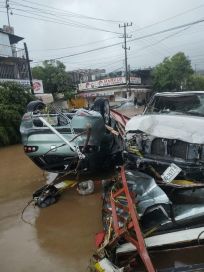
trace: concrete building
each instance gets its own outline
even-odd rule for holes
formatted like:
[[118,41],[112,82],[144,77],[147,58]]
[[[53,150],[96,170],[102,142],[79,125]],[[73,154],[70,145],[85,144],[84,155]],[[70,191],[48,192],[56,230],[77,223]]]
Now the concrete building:
[[105,75],[106,70],[104,69],[77,69],[79,70],[70,71],[69,73],[71,77],[74,84],[84,83],[85,82],[94,81],[99,79]]
[[26,60],[26,56],[24,48],[19,48],[17,45],[23,38],[14,34],[14,30],[13,27],[5,26],[2,27],[4,28],[0,28],[0,79],[16,79],[20,80],[23,79],[27,79],[29,78],[28,73],[28,66]]
[[78,84],[78,96],[85,97],[90,104],[94,101],[96,97],[104,97],[108,98],[112,105],[113,104],[123,101],[127,100],[136,101],[140,104],[144,104],[148,100],[152,93],[151,71],[149,68],[144,70],[137,70],[132,72],[129,78],[129,82],[127,87],[125,76],[111,77],[99,80],[87,82],[82,83]]
[[152,79],[151,72],[152,74],[152,69],[150,66],[149,68],[139,69],[132,70],[130,73],[130,76],[136,77],[140,77],[141,79],[141,83],[142,85],[146,85],[151,86],[152,84]]
[[[13,27],[7,26],[3,26],[3,28],[0,28],[0,82],[10,81],[18,83],[25,86],[29,87],[31,86],[29,76],[28,67],[28,63],[26,58],[26,54],[24,46],[20,47],[17,44],[25,38],[15,35]],[[32,80],[33,86],[33,91],[35,95],[40,95],[42,96],[44,92],[43,88],[43,84],[42,80],[34,79]],[[44,93],[44,97],[49,95],[45,94]]]

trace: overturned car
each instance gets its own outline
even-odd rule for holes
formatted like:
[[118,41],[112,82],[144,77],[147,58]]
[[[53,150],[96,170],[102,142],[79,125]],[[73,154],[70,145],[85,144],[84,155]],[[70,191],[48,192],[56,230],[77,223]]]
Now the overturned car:
[[120,147],[115,139],[114,135],[110,134],[106,128],[106,126],[110,124],[110,110],[108,100],[100,98],[101,99],[96,100],[91,109],[78,109],[71,111],[63,111],[51,105],[48,107],[40,101],[33,101],[28,104],[27,111],[22,118],[20,129],[22,137],[22,141],[26,155],[40,168],[47,171],[60,173],[74,171],[78,173],[85,171],[92,171],[102,167],[110,167],[110,162],[114,163],[114,156],[120,151]]
[[189,91],[185,92],[174,92],[158,93],[153,96],[142,115],[133,117],[126,125],[127,139],[127,151],[129,163],[148,173],[153,170],[157,177],[161,175],[167,167],[173,163],[181,169],[179,176],[180,178],[200,181],[204,181],[204,117],[204,91],[198,91],[196,92]]

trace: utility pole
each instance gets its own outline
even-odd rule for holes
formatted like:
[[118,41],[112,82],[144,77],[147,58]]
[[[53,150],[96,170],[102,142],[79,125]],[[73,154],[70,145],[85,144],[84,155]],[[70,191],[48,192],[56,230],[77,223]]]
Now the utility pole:
[[24,43],[24,47],[26,55],[26,58],[28,70],[29,78],[31,89],[31,93],[34,94],[33,85],[32,75],[30,65],[29,55],[28,52],[27,45],[28,44]]
[[119,28],[124,28],[124,35],[121,37],[124,38],[124,45],[122,47],[125,51],[125,70],[126,86],[126,90],[128,93],[129,84],[128,69],[127,51],[128,50],[130,50],[130,47],[127,47],[127,38],[131,38],[131,36],[128,36],[126,30],[126,28],[132,26],[132,21],[129,25],[129,23],[125,23],[122,25],[119,24]]
[[6,6],[5,6],[7,10],[7,13],[8,25],[10,28],[10,24],[9,11],[10,7],[9,2],[9,0],[6,0]]

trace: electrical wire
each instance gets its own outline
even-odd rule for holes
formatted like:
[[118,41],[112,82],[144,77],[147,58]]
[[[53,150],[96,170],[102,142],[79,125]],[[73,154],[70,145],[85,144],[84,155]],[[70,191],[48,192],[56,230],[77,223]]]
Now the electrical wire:
[[[25,8],[29,8],[30,10],[21,9],[13,8],[12,7],[12,11],[13,9],[20,10],[24,12],[30,12],[34,10],[36,15],[36,12],[42,14],[44,17],[44,14],[47,14],[53,16],[57,18],[61,18],[60,19],[65,16],[64,20],[65,18],[67,21],[67,17],[69,16],[65,13],[63,13],[59,12],[61,13],[54,11],[54,12],[49,10],[41,9],[30,6],[20,4],[17,2],[12,2],[13,6],[16,7],[14,6],[20,7],[18,6]],[[70,22],[81,24],[80,22],[71,20],[68,20]],[[79,19],[80,19],[80,17],[76,17]],[[70,16],[73,17],[73,15]],[[15,4],[16,3],[18,4]]]
[[131,42],[142,39],[154,36],[168,32],[183,28],[190,26],[196,25],[197,24],[202,23],[204,22],[204,18],[201,18],[201,19],[188,23],[184,24],[169,28],[163,30],[148,34],[138,37],[137,37],[133,39],[128,41],[129,42]]
[[[121,53],[119,54],[112,54],[112,52],[114,53],[117,51],[108,51],[106,55],[102,57],[103,56],[98,54],[94,57],[93,55],[91,58],[88,56],[83,56],[86,58],[80,58],[80,61],[71,61],[70,59],[64,60],[63,59],[63,63],[72,64],[80,64],[80,65],[93,63],[94,64],[101,64],[114,61],[116,60],[120,60],[118,59],[121,58]],[[52,55],[49,55],[44,57],[49,60],[49,58],[56,58]],[[78,69],[82,69],[81,67]],[[107,54],[110,53],[111,55]],[[56,57],[58,57],[57,55]],[[124,59],[123,57],[122,59]]]
[[62,47],[58,48],[42,49],[30,50],[30,52],[48,51],[53,51],[64,50],[69,49],[82,47],[87,46],[94,44],[101,43],[105,41],[114,39],[118,38],[117,36],[115,37],[111,37],[109,38],[96,41],[82,44],[70,46]]
[[[143,39],[154,36],[162,34],[168,32],[183,28],[189,27],[197,24],[202,23],[204,22],[204,19],[199,19],[201,20],[198,20],[188,23],[173,27],[159,31],[149,34],[138,37],[135,38],[128,41],[129,42],[131,42]],[[72,54],[55,58],[49,60],[52,60],[50,61],[58,60],[71,57],[80,55],[96,51],[101,50],[112,47],[123,44],[121,42],[117,42],[119,43],[116,43],[109,45],[85,51]],[[36,62],[42,62],[42,60],[38,61]],[[36,63],[35,61],[34,63]]]
[[[83,54],[92,52],[108,48],[112,47],[123,44],[120,42],[117,43],[101,47],[88,50],[72,54],[69,55],[56,58],[50,59],[50,61],[53,61],[62,59],[71,57],[81,55]],[[43,61],[45,60],[42,60],[33,62],[34,63],[38,63]]]
[[[34,12],[29,10],[22,9],[16,8],[12,8],[12,10],[17,10],[23,12],[24,12],[27,14],[33,14],[37,16],[40,16],[40,18],[33,17],[22,14],[13,13],[13,15],[21,16],[24,17],[38,20],[43,21],[53,22],[54,23],[66,25],[74,27],[86,28],[92,30],[96,30],[113,33],[116,34],[121,34],[118,32],[116,32],[108,30],[95,27],[94,27],[71,20],[61,20],[61,18],[60,16],[60,20],[57,21],[57,18],[49,17],[44,15],[45,12],[42,13],[42,12],[37,9],[38,11]],[[57,16],[53,13],[48,12],[46,13],[53,16]],[[37,14],[39,13],[40,11],[40,14]],[[35,12],[39,12],[37,13]]]
[[[156,32],[158,33],[148,34],[148,36],[146,36],[147,37],[149,37],[155,35],[161,34],[161,32]],[[142,37],[136,38],[129,41],[131,42],[135,40],[142,39],[140,38],[145,38],[146,37],[145,36]],[[202,20],[198,21],[189,23],[192,25],[193,24],[202,22],[204,20]],[[174,30],[176,28],[173,28],[169,29],[168,31]],[[180,26],[178,27],[184,27],[184,25]],[[152,46],[153,45],[148,45],[148,47]],[[160,43],[158,42],[154,43],[156,44]],[[94,49],[93,49],[94,51],[96,50]],[[60,58],[55,58],[58,59]],[[167,30],[164,30],[166,31],[167,31]],[[80,54],[82,54],[81,52]],[[91,51],[92,53],[92,50]]]
[[25,210],[29,207],[32,202],[34,202],[34,199],[31,199],[26,205],[23,209],[21,213],[21,220],[25,223],[30,225],[32,226],[34,225],[30,222],[24,219],[24,214]]
[[[81,14],[73,12],[67,11],[62,9],[56,8],[52,6],[47,5],[38,3],[36,2],[26,0],[22,1],[25,2],[35,5],[45,7],[49,9],[62,12],[73,17],[81,18],[86,19],[101,21],[115,23],[122,23],[122,21],[114,20],[107,19],[94,17]],[[18,2],[17,2],[18,4],[20,3]],[[13,2],[15,1],[10,1]]]
[[[134,50],[133,49],[129,55],[128,53],[128,58],[129,56],[133,56],[135,55],[134,51],[139,52],[151,47],[162,42],[163,41],[169,39],[169,38],[179,34],[179,33],[184,31],[189,28],[191,28],[189,27],[187,28],[186,28],[175,33],[168,35],[168,36],[161,39],[160,40],[141,48]],[[114,62],[110,61],[112,62],[106,62],[108,61],[104,62],[92,63],[91,61],[91,63],[95,65],[100,64],[116,63],[125,59],[123,58],[120,59]],[[112,60],[116,59],[122,55],[120,54],[121,55],[116,55],[114,59]],[[92,60],[88,59],[90,60],[86,60],[85,62],[89,61],[89,62]],[[136,55],[135,57],[142,56],[140,55]],[[81,64],[83,62],[78,62],[79,63]],[[72,63],[74,64],[77,63],[77,62]],[[63,62],[66,63],[68,62]],[[98,68],[100,68],[99,66]]]
[[[34,8],[37,10],[41,12],[42,10],[43,9]],[[29,6],[18,4],[25,7],[29,7]],[[56,14],[50,13],[47,14],[55,15]],[[158,44],[158,42],[155,43]],[[51,17],[46,17],[49,18]],[[14,3],[16,3],[15,1]],[[114,38],[116,38],[115,36]],[[63,49],[65,49],[64,47]],[[111,37],[111,39],[112,39],[112,38]],[[148,47],[149,47],[149,46],[148,45]],[[72,48],[73,48],[73,47],[72,46]],[[55,50],[56,50],[56,49],[55,48]]]
[[[21,6],[24,7],[30,8],[38,11],[39,12],[43,12],[43,14],[45,13],[50,14],[56,16],[56,13],[50,13],[50,11],[47,12],[45,9],[38,8],[26,5],[23,5],[18,2],[13,1],[11,2],[15,4],[13,5],[17,5],[14,3],[16,3]],[[191,11],[195,9],[197,9],[203,6],[204,5],[201,5],[197,7],[186,11],[178,14],[172,17],[166,19],[162,21],[155,23],[156,24],[160,23],[164,21],[168,20],[181,15],[182,14],[184,14]],[[65,14],[61,12],[57,14],[60,14],[60,16],[65,16]],[[140,31],[140,27],[138,30]],[[144,27],[147,28],[147,27],[148,26]],[[67,17],[67,14],[66,15]]]
[[117,32],[105,29],[94,27],[92,27],[88,25],[82,24],[75,22],[70,21],[70,22],[63,20],[57,20],[54,18],[53,18],[46,16],[39,15],[33,12],[28,11],[24,11],[21,9],[17,9],[13,8],[12,10],[18,10],[26,13],[27,14],[32,14],[36,16],[40,16],[40,18],[17,13],[16,12],[12,12],[12,15],[15,16],[21,17],[38,20],[38,21],[49,22],[62,25],[73,27],[89,29],[90,30],[95,30],[109,33],[118,34],[122,34],[119,32]]
[[[156,32],[158,33],[148,34],[148,36],[149,36],[161,34],[161,32]],[[145,36],[137,38],[130,40],[131,43],[133,40],[139,40],[137,39],[145,38]],[[162,41],[160,39],[160,41],[155,43],[153,45],[149,45],[145,48],[151,47],[152,46]],[[198,23],[202,21],[195,21],[197,22],[193,22],[193,24]],[[170,31],[176,28],[171,29],[173,28],[167,30]],[[82,54],[84,54],[84,52],[79,53]],[[180,26],[178,27],[184,27],[182,26],[184,25]],[[93,49],[94,52],[96,49]],[[110,45],[111,47],[114,45]],[[144,50],[146,48],[143,49],[141,50]],[[93,50],[89,51],[92,52],[92,51]],[[192,26],[192,23],[190,23],[191,24]],[[165,32],[167,31],[166,29]],[[164,39],[166,39],[165,37]],[[120,44],[119,42],[118,44]],[[107,48],[106,46],[105,48]],[[102,49],[101,47],[100,49]],[[56,59],[58,59],[57,57]]]
[[147,25],[143,27],[140,27],[136,30],[129,33],[134,33],[138,31],[141,31],[145,29],[150,28],[154,26],[162,23],[173,19],[181,16],[193,11],[198,9],[202,7],[204,7],[204,4],[203,4],[201,5],[200,5],[191,9],[189,9],[180,13],[176,14],[177,15],[172,16],[160,21],[158,21],[154,23]]
[[[192,26],[189,26],[184,29],[180,30],[177,32],[169,35],[159,40],[152,44],[148,45],[147,46],[140,49],[135,50],[138,52],[139,50],[139,52],[151,47],[157,45],[159,43],[168,39],[181,33],[182,32],[183,32],[190,28]],[[132,55],[132,51],[129,55],[130,56],[134,55],[133,53]],[[142,55],[137,55],[132,58],[137,57]]]

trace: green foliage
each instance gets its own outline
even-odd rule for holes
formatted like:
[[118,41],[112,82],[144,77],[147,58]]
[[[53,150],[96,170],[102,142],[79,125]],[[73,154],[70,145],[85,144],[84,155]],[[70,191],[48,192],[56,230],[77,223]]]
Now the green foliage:
[[200,90],[204,90],[204,76],[194,74],[194,75],[191,76],[188,81],[187,84],[189,90],[194,90],[198,91]]
[[181,90],[181,89],[185,90],[187,87],[187,82],[192,74],[193,74],[193,72],[190,61],[185,55],[184,53],[180,52],[169,58],[165,58],[163,62],[156,66],[153,70],[153,86],[156,91],[164,91]]
[[74,98],[75,94],[74,89],[71,87],[69,88],[64,92],[64,96],[65,100],[72,100],[70,99]]
[[111,72],[107,75],[111,78],[122,76],[122,71],[117,71],[115,72]]
[[22,87],[22,86],[16,83],[10,82],[6,82],[4,83],[0,83],[0,146],[17,143],[20,141],[20,136],[19,129],[21,118],[29,101],[34,100],[34,98],[26,87]]
[[68,72],[66,72],[65,68],[66,68],[64,64],[59,61],[44,61],[42,66],[37,66],[32,69],[32,72],[33,78],[40,79],[44,82],[43,83],[44,89],[46,93],[65,93],[63,94],[70,92],[70,88],[74,89],[71,83],[71,79]]

